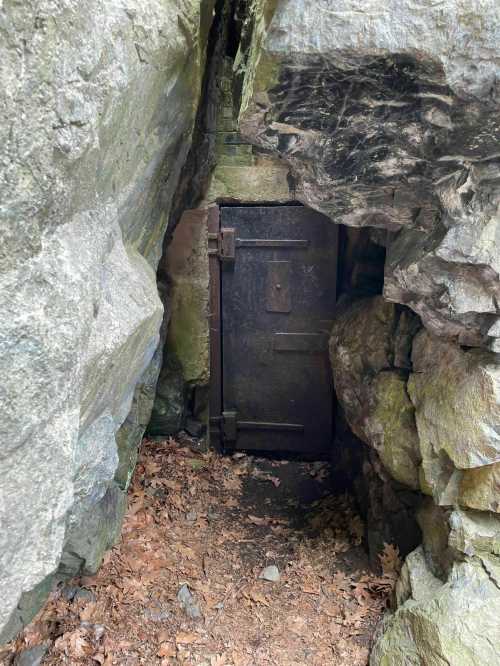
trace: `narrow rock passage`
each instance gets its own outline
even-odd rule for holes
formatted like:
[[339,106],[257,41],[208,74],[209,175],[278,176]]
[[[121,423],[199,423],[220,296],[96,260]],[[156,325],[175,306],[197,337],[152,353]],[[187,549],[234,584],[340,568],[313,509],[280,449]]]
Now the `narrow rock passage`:
[[240,454],[230,457],[196,452],[184,442],[170,440],[162,442],[144,441],[130,491],[129,504],[121,542],[108,554],[97,576],[77,579],[57,590],[44,610],[10,648],[2,663],[11,664],[14,654],[45,642],[49,646],[43,664],[162,665],[248,666],[357,665],[366,664],[373,630],[385,607],[388,594],[393,587],[398,558],[389,547],[382,559],[384,574],[372,572],[361,544],[364,528],[349,496],[333,497],[327,464],[266,460]]

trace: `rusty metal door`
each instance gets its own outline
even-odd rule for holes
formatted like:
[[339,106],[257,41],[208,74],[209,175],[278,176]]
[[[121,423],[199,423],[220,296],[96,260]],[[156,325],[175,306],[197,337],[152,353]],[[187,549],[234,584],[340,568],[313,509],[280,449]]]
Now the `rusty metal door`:
[[336,225],[323,215],[302,206],[277,206],[259,207],[229,206],[220,208],[220,217],[212,213],[210,222],[212,299],[211,336],[212,367],[211,422],[212,437],[221,439],[224,449],[236,449],[298,452],[316,455],[327,451],[331,445],[333,424],[333,389],[328,354],[328,338],[336,303],[337,252],[338,237]]

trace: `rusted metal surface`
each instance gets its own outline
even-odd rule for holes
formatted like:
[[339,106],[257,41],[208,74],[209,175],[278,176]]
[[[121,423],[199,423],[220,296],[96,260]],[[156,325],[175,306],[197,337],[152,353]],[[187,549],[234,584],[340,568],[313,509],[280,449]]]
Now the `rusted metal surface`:
[[228,227],[220,229],[220,260],[224,262],[230,262],[234,261],[235,257],[235,229]]
[[209,269],[210,275],[209,312],[210,347],[210,392],[209,401],[210,423],[210,442],[215,448],[220,448],[221,444],[222,386],[221,325],[220,278],[219,247],[219,206],[214,206],[209,209],[208,216]]
[[[212,384],[223,398],[219,404],[214,396],[212,415],[212,429],[221,436],[225,449],[269,450],[301,452],[315,454],[326,452],[331,447],[333,423],[333,390],[327,348],[330,323],[334,314],[336,297],[337,227],[323,215],[300,206],[250,207],[221,207],[221,228],[234,230],[228,246],[234,249],[234,260],[219,261],[221,326],[222,334],[222,374],[212,376]],[[225,253],[223,235],[218,240],[218,255]],[[222,405],[219,411],[213,411],[218,404]],[[211,326],[211,331],[217,332],[217,326]],[[210,261],[217,261],[215,254]]]

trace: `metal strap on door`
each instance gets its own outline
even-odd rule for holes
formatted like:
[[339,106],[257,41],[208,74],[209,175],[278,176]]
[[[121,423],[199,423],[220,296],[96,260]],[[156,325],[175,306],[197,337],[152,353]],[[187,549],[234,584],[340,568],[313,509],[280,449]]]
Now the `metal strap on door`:
[[309,245],[309,240],[295,239],[264,239],[238,238],[236,237],[234,228],[221,228],[218,233],[209,232],[208,237],[209,243],[216,243],[215,247],[209,247],[208,252],[209,256],[216,256],[223,262],[234,261],[236,249],[243,247],[250,248],[307,249]]

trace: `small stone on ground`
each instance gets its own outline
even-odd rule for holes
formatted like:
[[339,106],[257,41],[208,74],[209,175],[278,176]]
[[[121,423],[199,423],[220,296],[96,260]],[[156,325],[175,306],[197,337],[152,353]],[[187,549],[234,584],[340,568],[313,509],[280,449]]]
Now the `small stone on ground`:
[[271,582],[279,582],[280,578],[281,578],[280,573],[278,567],[274,565],[271,565],[264,568],[259,577],[261,579]]

